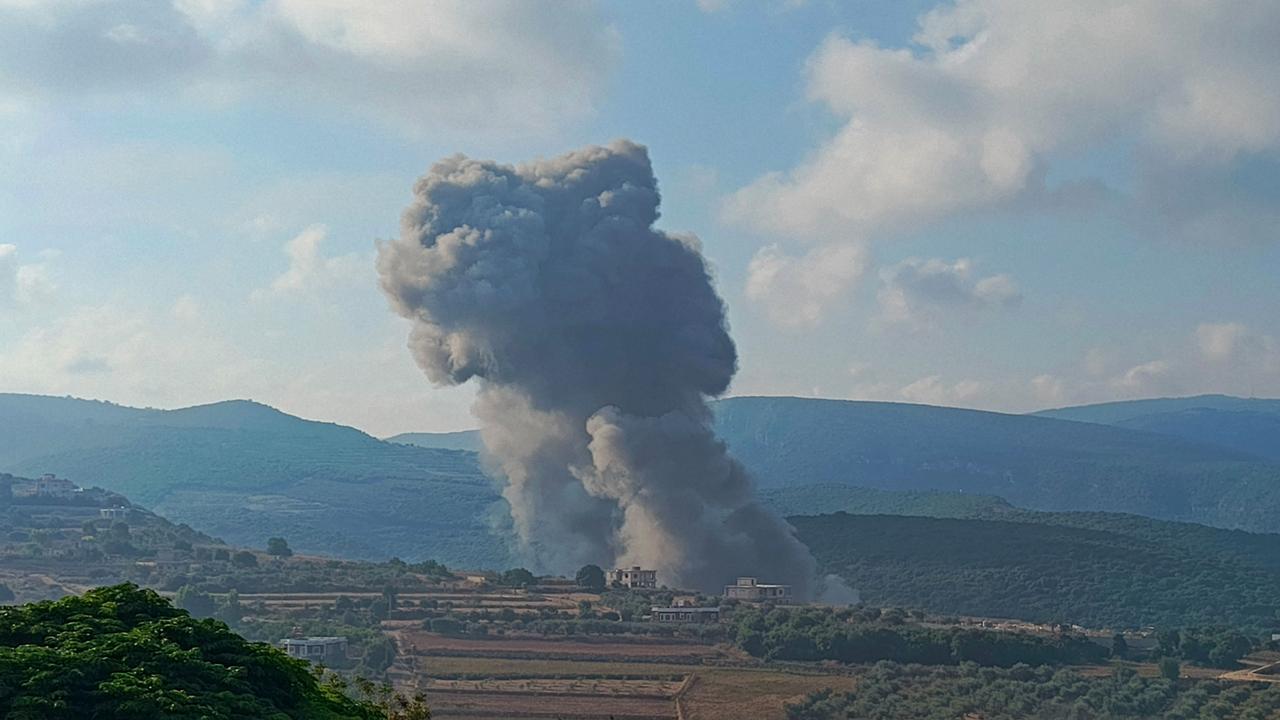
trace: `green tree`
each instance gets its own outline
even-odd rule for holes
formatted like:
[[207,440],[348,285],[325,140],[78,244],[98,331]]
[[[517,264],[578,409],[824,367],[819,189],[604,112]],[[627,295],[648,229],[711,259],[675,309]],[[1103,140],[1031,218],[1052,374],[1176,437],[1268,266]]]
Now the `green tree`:
[[1180,663],[1176,658],[1168,657],[1163,657],[1159,662],[1158,666],[1160,675],[1168,680],[1177,681],[1180,676]]
[[386,619],[388,615],[389,609],[388,603],[383,598],[378,598],[373,601],[369,607],[370,616],[376,621],[380,622]]
[[256,567],[258,563],[257,557],[252,552],[246,551],[237,551],[232,557],[232,563],[237,566],[243,568]]
[[1128,656],[1129,649],[1127,641],[1122,634],[1117,633],[1112,637],[1111,656],[1122,660]]
[[[215,619],[196,620],[153,592],[129,584],[94,589],[81,596],[0,609],[0,717],[16,720],[135,720],[139,718],[182,720],[201,718],[271,718],[275,720],[418,720],[427,717],[419,702],[416,716],[400,713],[394,692],[387,694],[388,704],[350,698],[335,685],[318,681],[305,664],[268,645],[247,642]],[[413,705],[410,699],[402,698],[404,708]]]
[[537,578],[528,570],[524,568],[515,568],[506,571],[502,574],[498,583],[504,586],[521,588],[530,586],[536,584]]
[[191,585],[183,585],[176,593],[174,604],[196,617],[211,617],[214,613],[216,608],[215,603],[211,595]]
[[604,571],[599,566],[592,564],[588,564],[579,569],[576,575],[576,582],[578,586],[595,592],[600,592],[604,590],[606,586],[606,577]]
[[268,539],[266,551],[269,554],[276,557],[289,557],[293,555],[293,551],[289,546],[285,538],[279,537],[273,537]]
[[215,617],[233,627],[238,626],[243,617],[244,609],[240,602],[237,590],[233,588],[228,591],[222,600],[218,602]]

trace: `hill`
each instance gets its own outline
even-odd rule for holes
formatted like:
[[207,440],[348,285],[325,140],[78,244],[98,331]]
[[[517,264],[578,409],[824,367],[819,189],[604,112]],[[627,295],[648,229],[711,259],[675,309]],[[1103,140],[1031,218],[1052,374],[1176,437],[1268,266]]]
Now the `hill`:
[[[1143,519],[1133,519],[1139,530],[1121,533],[1110,519],[1090,528],[1086,517],[1077,526],[1000,520],[838,514],[789,518],[824,570],[841,575],[869,604],[913,607],[939,613],[1010,618],[1049,623],[1069,622],[1094,627],[1170,627],[1225,624],[1242,627],[1268,628],[1276,621],[1274,597],[1280,596],[1280,535],[1233,538],[1229,533],[1203,546],[1158,527],[1142,530]],[[1200,533],[1225,533],[1205,528]]]
[[1218,394],[1183,398],[1168,398],[1120,402],[1055,409],[1039,412],[1039,416],[1103,424],[1166,435],[1218,446],[1272,461],[1280,461],[1280,400],[1237,398]]
[[386,442],[411,445],[419,447],[439,449],[462,450],[473,452],[478,452],[484,447],[478,431],[472,430],[453,432],[441,433],[405,433],[386,438]]
[[1280,530],[1280,466],[1238,451],[1157,434],[1083,422],[920,405],[772,397],[740,397],[715,403],[717,428],[733,452],[751,470],[764,490],[798,485],[839,484],[888,490],[945,491],[998,496],[1017,506],[1052,511],[1074,510],[1113,511],[1259,531]]
[[235,544],[260,547],[269,536],[285,535],[298,550],[363,559],[434,559],[462,566],[508,567],[511,563],[491,530],[490,516],[503,516],[493,482],[481,472],[474,453],[427,449],[383,442],[352,428],[303,420],[252,402],[236,401],[176,410],[135,409],[95,401],[0,394],[0,423],[14,432],[0,434],[0,471],[32,476],[52,471],[83,484],[99,485],[124,494],[175,521],[198,526]]

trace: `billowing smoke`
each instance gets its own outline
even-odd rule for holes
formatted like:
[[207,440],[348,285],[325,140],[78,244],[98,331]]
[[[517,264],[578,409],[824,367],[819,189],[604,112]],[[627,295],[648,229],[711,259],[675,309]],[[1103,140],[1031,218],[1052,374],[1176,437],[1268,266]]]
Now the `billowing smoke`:
[[475,410],[490,459],[508,482],[504,491],[524,553],[539,567],[566,573],[585,563],[656,568],[661,583],[713,591],[736,575],[757,575],[807,594],[815,563],[787,524],[754,502],[749,477],[713,433],[707,399],[725,391],[736,368],[736,351],[696,239],[655,230],[660,198],[645,147],[621,140],[606,147],[589,147],[558,158],[514,167],[455,156],[437,163],[417,184],[398,239],[381,245],[377,262],[382,286],[398,312],[414,321],[409,347],[432,382],[451,386],[476,378],[480,385]]

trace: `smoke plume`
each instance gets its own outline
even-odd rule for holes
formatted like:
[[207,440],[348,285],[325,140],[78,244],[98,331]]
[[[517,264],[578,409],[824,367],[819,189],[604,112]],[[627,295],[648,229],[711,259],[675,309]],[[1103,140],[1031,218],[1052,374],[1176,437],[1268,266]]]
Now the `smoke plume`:
[[737,575],[755,575],[808,592],[815,562],[787,524],[754,501],[749,477],[713,433],[707,399],[724,393],[736,368],[736,349],[727,331],[723,304],[714,289],[696,239],[655,230],[660,196],[645,147],[619,140],[606,147],[590,147],[556,158],[513,167],[456,156],[440,161],[415,185],[413,202],[404,213],[400,237],[379,247],[380,282],[396,311],[413,321],[409,348],[431,381],[445,386],[478,380],[477,414],[490,460],[507,480],[504,491],[524,553],[539,567],[564,573],[586,563],[654,568],[661,583],[713,591]]

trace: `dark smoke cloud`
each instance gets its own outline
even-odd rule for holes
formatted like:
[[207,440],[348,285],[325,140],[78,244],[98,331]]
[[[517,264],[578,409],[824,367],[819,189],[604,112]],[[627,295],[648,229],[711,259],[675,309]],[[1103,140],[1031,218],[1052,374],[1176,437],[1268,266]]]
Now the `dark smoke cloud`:
[[513,167],[456,156],[437,163],[415,186],[415,199],[403,215],[401,237],[380,247],[378,263],[382,286],[397,312],[414,321],[409,344],[418,363],[436,384],[481,383],[476,409],[489,454],[508,481],[504,493],[525,552],[543,568],[567,572],[584,563],[639,565],[658,569],[662,583],[712,590],[738,574],[759,575],[807,591],[815,565],[788,525],[753,501],[749,477],[712,432],[706,399],[723,393],[736,370],[736,350],[696,240],[654,230],[660,198],[646,149],[620,140],[606,147],[589,147],[555,159]]

